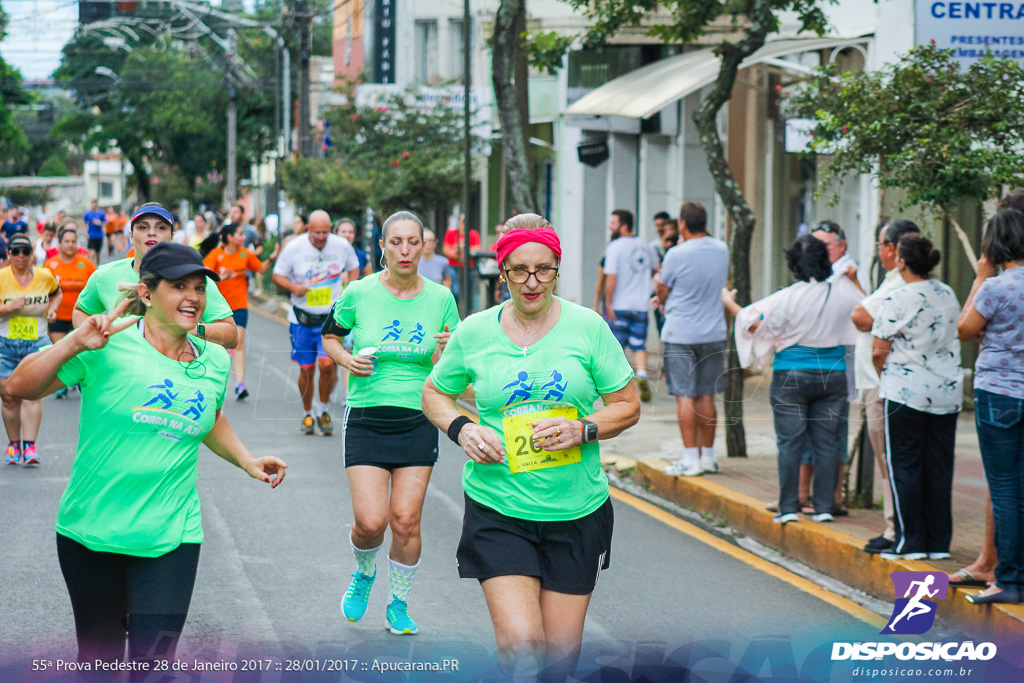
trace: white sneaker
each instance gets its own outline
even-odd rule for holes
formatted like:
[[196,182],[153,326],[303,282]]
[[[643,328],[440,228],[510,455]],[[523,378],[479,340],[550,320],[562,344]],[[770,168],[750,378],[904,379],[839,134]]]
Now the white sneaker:
[[708,456],[701,455],[699,460],[699,464],[703,472],[716,474],[721,472],[717,459],[714,455]]
[[819,523],[828,523],[834,521],[833,515],[829,513],[821,513],[813,515],[812,520]]
[[685,476],[689,477],[702,475],[704,471],[699,462],[691,461],[687,461],[683,458],[665,467],[664,473],[668,476]]

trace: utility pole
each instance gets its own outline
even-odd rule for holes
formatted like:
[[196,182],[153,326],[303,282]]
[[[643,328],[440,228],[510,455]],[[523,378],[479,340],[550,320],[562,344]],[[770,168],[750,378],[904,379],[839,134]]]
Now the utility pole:
[[227,128],[227,199],[229,205],[235,202],[237,189],[237,89],[235,81],[235,74],[234,63],[236,55],[236,31],[233,27],[228,30],[227,70],[228,90]]
[[311,24],[312,16],[309,10],[308,0],[295,0],[295,14],[298,25],[299,41],[299,99],[297,128],[299,137],[298,144],[300,156],[309,157],[313,155],[310,125],[310,65],[312,48],[311,43]]
[[465,216],[464,225],[463,265],[460,286],[462,313],[464,318],[472,313],[472,301],[470,265],[471,235],[472,227],[470,209],[472,173],[471,101],[471,57],[470,53],[471,43],[471,23],[470,0],[463,0],[463,39],[464,101],[463,123],[464,129],[464,179],[462,212]]

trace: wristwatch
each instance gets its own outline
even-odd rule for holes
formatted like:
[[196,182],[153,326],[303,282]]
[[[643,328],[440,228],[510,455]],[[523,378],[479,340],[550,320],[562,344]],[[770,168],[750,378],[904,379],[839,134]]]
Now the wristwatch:
[[583,427],[582,442],[583,444],[594,442],[598,440],[598,426],[594,423],[581,418],[580,421]]

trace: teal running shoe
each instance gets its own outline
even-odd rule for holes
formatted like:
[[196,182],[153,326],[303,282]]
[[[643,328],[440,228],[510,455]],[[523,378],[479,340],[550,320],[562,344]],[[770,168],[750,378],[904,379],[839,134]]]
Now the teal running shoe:
[[388,627],[391,633],[397,635],[418,634],[418,626],[411,618],[408,613],[407,602],[395,598],[388,606],[386,612]]
[[353,622],[358,622],[363,618],[367,609],[369,596],[375,577],[358,572],[352,575],[353,579],[341,603],[342,612],[346,619]]

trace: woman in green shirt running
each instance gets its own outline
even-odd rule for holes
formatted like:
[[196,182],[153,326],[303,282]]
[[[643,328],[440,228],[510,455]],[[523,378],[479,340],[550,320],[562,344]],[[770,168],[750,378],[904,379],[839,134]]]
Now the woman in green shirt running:
[[[451,291],[417,274],[418,264],[423,248],[423,225],[417,217],[409,212],[397,212],[384,221],[380,243],[385,259],[385,270],[348,284],[323,329],[323,346],[328,355],[351,373],[344,417],[344,454],[354,513],[350,542],[357,561],[357,570],[341,604],[344,617],[353,622],[363,619],[376,573],[375,555],[382,545],[387,527],[391,527],[392,541],[388,556],[390,593],[386,616],[389,630],[396,635],[417,633],[418,627],[408,614],[407,599],[421,555],[420,523],[426,490],[438,453],[438,432],[421,411],[422,386],[460,320]],[[341,340],[351,331],[357,356],[346,351]]]
[[274,457],[253,458],[221,412],[229,374],[229,358],[225,348],[190,335],[205,308],[207,277],[216,282],[218,275],[205,268],[197,251],[175,243],[160,243],[150,248],[140,263],[140,283],[108,314],[92,315],[74,332],[47,349],[23,360],[7,383],[12,395],[34,401],[65,387],[81,383],[82,399],[78,446],[69,481],[59,506],[56,525],[58,557],[71,599],[81,661],[117,662],[124,657],[126,634],[130,660],[149,662],[151,672],[172,658],[189,608],[203,534],[196,478],[200,443],[257,479],[276,487],[284,479],[286,464]]
[[[578,658],[587,608],[600,570],[608,567],[613,520],[608,481],[601,467],[597,440],[614,437],[637,422],[641,407],[628,361],[599,314],[553,295],[562,250],[556,233],[540,215],[524,214],[511,218],[495,249],[503,280],[508,282],[511,300],[470,317],[460,325],[424,387],[422,405],[431,421],[461,447],[469,458],[463,473],[466,509],[457,556],[460,576],[480,580],[495,629],[500,668],[509,674],[544,668],[572,670]],[[454,400],[472,383],[480,425],[459,414]],[[598,398],[605,407],[593,411]]]

